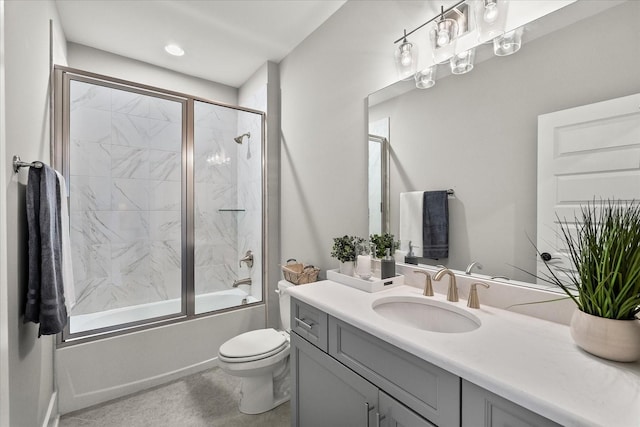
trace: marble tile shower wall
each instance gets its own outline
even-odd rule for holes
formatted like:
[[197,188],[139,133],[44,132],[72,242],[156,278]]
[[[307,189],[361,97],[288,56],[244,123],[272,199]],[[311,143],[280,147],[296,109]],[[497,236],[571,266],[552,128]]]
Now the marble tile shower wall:
[[[251,249],[254,254],[254,263],[253,268],[249,269],[244,264],[238,274],[242,277],[252,277],[252,287],[251,292],[254,297],[262,300],[262,176],[262,120],[259,114],[244,112],[239,112],[238,119],[238,134],[251,132],[251,138],[238,147],[238,181],[237,190],[238,204],[244,208],[245,212],[239,214],[237,219],[238,233],[238,257],[244,256],[246,250]],[[267,111],[267,86],[264,85],[245,102],[246,107],[261,111]]]
[[237,136],[237,110],[201,102],[195,102],[194,115],[195,201],[195,266],[194,277],[196,294],[208,293],[231,288],[233,282],[237,275],[238,260],[237,247],[237,212],[223,210],[238,208],[236,188],[237,145],[233,138]]
[[181,103],[75,81],[71,82],[70,157],[70,197],[71,237],[78,304],[72,314],[82,314],[179,297],[181,290],[181,163],[182,108]]

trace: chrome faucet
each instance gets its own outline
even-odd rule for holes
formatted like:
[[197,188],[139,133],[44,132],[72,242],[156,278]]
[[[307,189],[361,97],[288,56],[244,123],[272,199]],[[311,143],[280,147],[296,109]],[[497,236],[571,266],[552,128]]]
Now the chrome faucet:
[[458,292],[455,275],[452,271],[447,268],[442,268],[433,276],[433,280],[437,281],[441,280],[444,275],[449,275],[450,280],[447,295],[447,300],[452,302],[456,302],[459,300],[458,296]]
[[483,266],[477,261],[472,261],[467,267],[465,273],[467,275],[471,275],[471,272],[474,267],[475,267],[480,270],[482,270]]
[[249,268],[253,267],[254,259],[254,258],[253,254],[251,250],[247,250],[244,257],[239,260],[239,266],[242,267],[242,262],[245,262]]
[[414,270],[414,274],[424,274],[425,276],[425,282],[423,294],[425,296],[434,296],[434,292],[432,286],[431,277],[429,273],[425,271],[418,270]]
[[252,279],[250,278],[246,278],[242,279],[234,280],[232,287],[236,288],[237,287],[240,285],[251,285],[252,283]]

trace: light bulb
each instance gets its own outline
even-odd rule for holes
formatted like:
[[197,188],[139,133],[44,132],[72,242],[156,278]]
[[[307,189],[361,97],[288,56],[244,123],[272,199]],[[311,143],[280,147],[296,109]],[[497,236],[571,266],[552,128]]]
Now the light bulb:
[[495,3],[490,3],[485,6],[485,10],[483,16],[484,21],[489,24],[493,23],[497,20],[499,13],[499,11],[496,3],[494,2]]
[[400,61],[403,67],[407,67],[411,65],[412,61],[412,55],[410,50],[405,50],[401,53],[401,57]]
[[449,44],[451,40],[450,37],[449,31],[445,29],[437,31],[437,37],[436,42],[438,46],[445,46]]

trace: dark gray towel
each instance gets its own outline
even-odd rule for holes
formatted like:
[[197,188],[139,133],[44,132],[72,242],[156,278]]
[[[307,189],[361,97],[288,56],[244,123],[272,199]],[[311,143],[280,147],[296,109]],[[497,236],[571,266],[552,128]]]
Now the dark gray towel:
[[29,171],[26,195],[26,203],[28,234],[28,291],[25,312],[25,322],[30,321],[40,324],[39,329],[39,335],[50,335],[60,333],[67,323],[67,313],[65,305],[62,276],[62,265],[60,199],[59,183],[55,171],[45,164],[42,168],[31,167]]
[[437,191],[424,192],[423,199],[423,258],[435,259],[448,258],[448,251],[449,247],[448,242],[449,221],[448,214],[448,199],[447,190]]

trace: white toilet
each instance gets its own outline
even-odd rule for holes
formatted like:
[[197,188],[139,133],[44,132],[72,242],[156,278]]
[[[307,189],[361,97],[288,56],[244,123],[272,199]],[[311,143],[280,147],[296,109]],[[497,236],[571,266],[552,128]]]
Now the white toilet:
[[272,409],[290,399],[289,370],[290,336],[290,297],[286,289],[295,285],[282,279],[278,284],[279,301],[282,330],[277,330],[270,328],[250,331],[237,336],[227,341],[220,346],[218,354],[218,365],[228,374],[242,378],[241,391],[239,410],[246,414],[258,414]]

